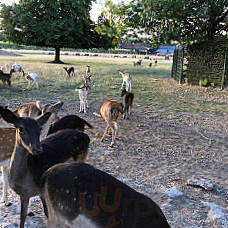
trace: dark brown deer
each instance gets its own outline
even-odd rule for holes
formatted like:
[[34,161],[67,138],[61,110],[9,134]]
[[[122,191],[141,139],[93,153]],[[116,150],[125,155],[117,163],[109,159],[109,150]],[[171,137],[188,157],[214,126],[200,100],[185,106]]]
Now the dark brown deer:
[[45,138],[41,143],[39,139],[41,128],[51,115],[49,112],[43,115],[36,120],[28,117],[18,117],[13,112],[6,108],[0,107],[0,116],[7,122],[13,124],[16,129],[16,140],[14,149],[10,163],[9,182],[10,186],[20,197],[21,201],[21,205],[20,228],[24,227],[27,211],[29,200],[30,197],[40,195],[44,206],[46,216],[48,213],[45,202],[41,194],[41,179],[44,172],[52,166],[56,164],[68,161],[70,159],[81,161],[83,161],[87,156],[90,139],[85,133],[69,129],[60,131]]
[[90,76],[91,74],[90,75],[91,70],[90,69],[90,65],[87,65],[86,74],[86,76]]
[[59,164],[50,168],[43,176],[43,196],[47,204],[49,214],[47,228],[66,227],[82,227],[82,220],[87,227],[93,227],[106,228],[110,227],[127,228],[171,228],[159,206],[148,197],[136,191],[112,176],[87,164],[74,162],[69,164]]
[[89,127],[91,129],[93,129],[93,126],[87,122],[87,121],[82,118],[81,118],[76,115],[67,115],[51,124],[51,125],[48,131],[48,135],[52,134],[60,130],[65,129],[73,129],[77,130],[84,131],[85,127],[85,125]]
[[9,88],[11,87],[11,78],[12,74],[14,71],[15,70],[11,69],[10,73],[4,73],[1,69],[0,72],[0,81],[1,79],[4,85],[4,87],[6,87],[6,83],[7,83]]
[[70,78],[71,74],[73,76],[75,76],[74,69],[74,67],[66,68],[68,67],[63,67],[63,68],[67,73],[67,74]]
[[[3,191],[2,200],[5,204],[7,206],[11,205],[11,204],[8,200],[7,186],[8,182],[8,172],[10,160],[14,147],[15,143],[15,137],[16,133],[15,128],[10,128],[4,127],[6,128],[0,128],[0,164],[2,172],[3,178]],[[37,101],[37,102],[28,103],[20,105],[14,113],[22,117],[30,117],[35,118],[47,112],[51,112],[51,115],[47,121],[42,127],[40,138],[41,139],[45,138],[47,135],[47,133],[51,124],[56,121],[59,120],[58,113],[59,109],[62,107],[63,103],[61,100],[53,105],[49,104],[44,105],[40,103],[42,102]]]
[[131,115],[131,111],[134,97],[134,94],[130,92],[128,92],[124,89],[125,90],[122,90],[121,96],[123,97],[124,111],[123,116],[125,120],[126,116],[128,120],[130,115]]

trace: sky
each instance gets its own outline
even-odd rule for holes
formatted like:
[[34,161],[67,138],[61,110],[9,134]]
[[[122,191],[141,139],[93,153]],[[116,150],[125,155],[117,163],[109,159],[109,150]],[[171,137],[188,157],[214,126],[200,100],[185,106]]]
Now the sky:
[[[105,0],[97,0],[97,3],[93,3],[92,9],[90,13],[91,13],[91,18],[93,21],[97,21],[98,17],[100,14],[102,10],[102,5],[104,4]],[[0,0],[0,3],[5,3],[7,5],[11,5],[13,3],[18,3],[19,0]],[[116,4],[121,2],[121,0],[114,0],[112,1]],[[122,0],[123,2],[128,3],[131,1],[129,0]]]

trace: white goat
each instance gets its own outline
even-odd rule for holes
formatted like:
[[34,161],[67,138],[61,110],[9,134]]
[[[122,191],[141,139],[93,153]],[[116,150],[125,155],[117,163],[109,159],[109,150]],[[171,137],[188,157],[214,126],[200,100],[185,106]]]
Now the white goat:
[[12,69],[14,70],[15,77],[16,79],[18,75],[19,77],[19,74],[21,78],[23,75],[24,77],[25,73],[23,69],[22,65],[18,64],[16,64],[16,63],[12,65]]
[[34,84],[36,84],[37,89],[39,89],[39,85],[38,81],[39,77],[36,73],[29,73],[26,77],[26,78],[28,81],[28,88],[33,87]]
[[119,74],[122,75],[123,79],[123,84],[122,82],[121,91],[122,89],[125,81],[126,85],[126,90],[129,91],[129,88],[131,93],[131,75],[128,73],[123,73],[123,71],[119,71]]

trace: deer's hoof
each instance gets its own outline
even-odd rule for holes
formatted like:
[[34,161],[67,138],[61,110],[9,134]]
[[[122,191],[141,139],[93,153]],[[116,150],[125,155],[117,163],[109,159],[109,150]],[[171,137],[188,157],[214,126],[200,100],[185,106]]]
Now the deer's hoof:
[[10,202],[5,202],[5,206],[9,207],[10,206],[13,204]]
[[28,215],[29,216],[31,217],[35,215],[33,212],[29,212]]
[[112,143],[111,141],[110,147],[113,147],[114,145],[113,141]]

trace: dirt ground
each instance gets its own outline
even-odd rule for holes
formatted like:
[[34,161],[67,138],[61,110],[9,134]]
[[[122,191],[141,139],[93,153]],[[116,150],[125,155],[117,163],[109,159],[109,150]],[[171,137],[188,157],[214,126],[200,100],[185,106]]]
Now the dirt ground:
[[[228,175],[228,126],[227,115],[219,116],[207,114],[196,114],[182,113],[182,118],[176,119],[171,114],[164,117],[156,113],[156,109],[152,106],[148,107],[139,106],[136,102],[134,105],[132,115],[129,120],[125,120],[121,117],[119,121],[119,130],[116,145],[112,148],[109,147],[111,136],[107,136],[106,140],[100,144],[100,139],[103,133],[105,126],[104,120],[96,117],[91,113],[98,111],[102,102],[98,102],[92,106],[87,114],[78,114],[79,103],[69,103],[65,102],[63,109],[59,115],[76,114],[85,119],[93,125],[96,132],[89,130],[84,131],[89,135],[91,139],[88,163],[118,178],[138,191],[147,195],[153,199],[162,209],[171,227],[179,228],[208,227],[220,228],[228,227],[228,183],[227,179]],[[35,199],[32,204],[31,210],[34,210],[35,216],[29,217],[27,227],[43,227],[45,223],[45,219],[42,212],[39,200]],[[0,227],[15,227],[11,225],[9,219],[19,215],[14,206],[17,200],[13,198],[11,190],[10,200],[15,203],[7,208],[2,204],[0,204],[1,213],[3,218]],[[214,187],[210,192],[203,189],[187,185],[188,179],[200,179],[202,178],[209,180],[213,183]],[[170,189],[175,189],[181,192],[178,196],[169,196],[166,191]],[[7,125],[0,119],[0,126],[5,126]],[[9,102],[9,107],[15,107],[15,104]],[[0,186],[0,195],[2,192],[2,183]]]

